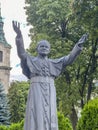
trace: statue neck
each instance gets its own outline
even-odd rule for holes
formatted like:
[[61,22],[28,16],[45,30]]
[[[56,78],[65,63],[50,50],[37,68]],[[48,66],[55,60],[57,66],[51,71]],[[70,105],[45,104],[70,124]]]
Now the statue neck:
[[47,59],[48,58],[47,55],[38,55],[39,58],[43,59]]

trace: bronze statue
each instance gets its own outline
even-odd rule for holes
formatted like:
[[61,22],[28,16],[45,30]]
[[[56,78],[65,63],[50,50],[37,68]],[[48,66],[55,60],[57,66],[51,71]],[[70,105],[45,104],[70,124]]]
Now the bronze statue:
[[50,50],[50,46],[49,42],[45,40],[41,40],[38,44],[37,48],[38,56],[36,57],[34,57],[27,53],[24,48],[23,40],[20,28],[20,24],[17,22],[13,21],[13,28],[17,35],[16,38],[16,43],[18,55],[21,61],[21,65],[24,75],[26,75],[30,80],[30,86],[27,103],[26,112],[25,122],[24,126],[24,130],[58,130],[58,123],[56,109],[56,92],[54,84],[54,79],[60,75],[63,69],[64,68],[68,65],[70,65],[80,53],[81,52],[83,43],[85,42],[87,38],[87,34],[84,34],[82,37],[76,44],[72,50],[69,55],[62,57],[58,59],[48,59],[47,55],[49,54]]

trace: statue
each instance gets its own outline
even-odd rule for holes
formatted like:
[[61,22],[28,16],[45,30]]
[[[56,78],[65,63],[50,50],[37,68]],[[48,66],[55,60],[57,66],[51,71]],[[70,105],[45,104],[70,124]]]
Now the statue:
[[48,41],[44,40],[42,40],[38,43],[37,48],[38,56],[36,57],[34,57],[27,53],[24,48],[23,40],[20,28],[20,24],[17,22],[13,21],[13,28],[17,35],[16,38],[16,43],[18,55],[21,61],[21,65],[23,72],[23,74],[27,76],[30,80],[30,87],[27,101],[26,114],[24,126],[24,130],[58,130],[58,123],[56,109],[56,92],[54,84],[54,79],[60,75],[63,69],[64,68],[72,63],[80,53],[82,49],[83,44],[86,40],[87,38],[87,34],[84,34],[81,38],[76,44],[72,50],[69,55],[62,57],[58,59],[48,59],[47,55],[49,54],[50,50],[50,45]]

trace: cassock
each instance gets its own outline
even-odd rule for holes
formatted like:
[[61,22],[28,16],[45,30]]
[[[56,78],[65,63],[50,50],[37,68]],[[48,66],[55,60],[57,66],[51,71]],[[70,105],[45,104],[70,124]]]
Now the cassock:
[[[56,103],[56,89],[54,85],[54,79],[59,76],[65,67],[73,62],[80,52],[81,52],[82,48],[77,45],[79,44],[76,44],[72,51],[71,51],[69,55],[56,59],[40,58],[39,56],[35,57],[32,56],[27,53],[24,53],[24,59],[22,56],[21,60],[21,64],[23,71],[24,75],[26,75],[30,80],[30,87],[27,102],[26,113],[24,126],[24,130],[58,130],[57,110]],[[21,53],[21,52],[22,51],[18,52]]]

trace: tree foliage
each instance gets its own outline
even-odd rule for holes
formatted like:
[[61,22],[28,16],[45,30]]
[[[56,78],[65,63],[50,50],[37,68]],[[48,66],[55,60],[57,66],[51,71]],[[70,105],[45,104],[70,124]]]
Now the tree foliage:
[[[86,58],[85,61],[82,66],[83,66],[82,69],[83,71],[81,75],[82,77],[81,76],[82,85],[80,89],[79,90],[81,97],[81,106],[83,109],[83,105],[85,104],[85,99],[86,99],[87,102],[91,97],[91,93],[93,90],[93,84],[94,86],[93,81],[95,79],[97,79],[98,75],[97,73],[98,69],[98,52],[97,48],[98,42],[98,22],[97,24],[98,16],[98,12],[97,14],[98,10],[97,1],[95,0],[86,0],[88,1],[81,0],[83,1],[78,0],[74,0],[73,8],[74,18],[75,16],[74,24],[76,24],[80,23],[80,24],[83,29],[84,30],[89,33],[89,41],[87,45],[86,44],[87,48],[87,49],[84,50],[85,58]],[[85,94],[85,98],[84,97]]]
[[75,15],[77,22],[80,22],[80,25],[81,23],[86,31],[88,30],[89,33],[92,38],[94,39],[98,38],[97,35],[98,37],[98,21],[97,23],[98,19],[98,1],[94,0],[85,0],[87,1],[83,0],[74,0],[73,8],[74,10]]
[[[46,39],[50,41],[52,48],[51,46],[51,51],[50,56],[55,57],[59,57],[63,55],[62,52],[63,51],[65,55],[68,52],[65,49],[66,44],[67,46],[65,39],[68,32],[67,24],[69,20],[69,18],[71,11],[71,1],[69,0],[66,1],[66,0],[59,1],[59,0],[54,1],[52,0],[47,1],[43,0],[39,1],[41,0],[34,1],[36,0],[32,0],[30,4],[30,5],[25,7],[26,11],[28,17],[27,18],[28,23],[32,25],[32,27],[30,33],[30,34],[32,38],[32,45],[31,43],[29,51],[34,53],[35,47],[37,42],[42,39]],[[70,46],[66,47],[70,50]],[[69,46],[71,44],[69,41]],[[58,51],[58,55],[57,53]],[[67,4],[64,4],[65,3]]]
[[11,85],[11,86],[9,90],[8,96],[9,100],[10,114],[11,112],[11,119],[10,119],[12,123],[16,123],[22,120],[23,118],[24,120],[25,110],[26,104],[28,91],[29,85],[29,83],[25,82],[13,82]]
[[7,96],[5,93],[4,89],[2,84],[0,82],[0,125],[9,125],[10,123],[10,117],[9,106]]

